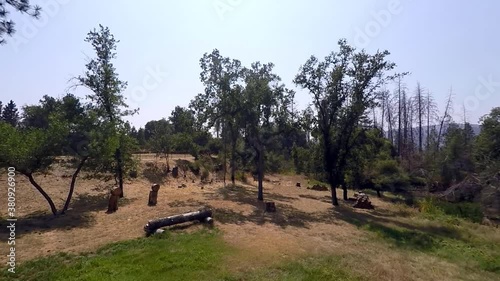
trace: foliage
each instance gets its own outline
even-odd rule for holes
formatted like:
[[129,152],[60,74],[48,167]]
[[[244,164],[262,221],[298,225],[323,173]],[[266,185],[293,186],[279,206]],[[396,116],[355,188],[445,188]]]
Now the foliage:
[[31,17],[38,19],[40,15],[41,8],[37,5],[31,5],[29,0],[0,0],[0,44],[6,44],[5,35],[12,36],[15,32],[15,24],[8,16],[11,9],[20,13],[29,15]]
[[[308,90],[313,97],[313,102],[316,112],[316,120],[321,137],[321,143],[323,144],[324,168],[332,189],[332,205],[338,205],[335,189],[339,184],[344,184],[346,164],[356,143],[356,139],[359,134],[358,128],[363,125],[366,110],[375,106],[376,90],[392,77],[385,74],[394,68],[396,64],[386,61],[389,51],[378,52],[372,56],[363,51],[355,52],[355,48],[349,46],[345,39],[338,42],[340,50],[329,55],[322,62],[313,56],[302,66],[294,81],[298,85]],[[344,191],[344,200],[348,194]]]
[[20,119],[17,107],[13,100],[10,100],[10,102],[6,104],[0,112],[1,117],[0,120],[1,120],[9,124],[14,127],[15,127],[19,124]]
[[480,205],[476,203],[467,202],[453,203],[448,202],[431,197],[428,197],[423,199],[418,202],[419,210],[429,218],[433,219],[437,219],[448,220],[449,217],[454,218],[461,218],[472,222],[479,223],[483,220],[483,214]]

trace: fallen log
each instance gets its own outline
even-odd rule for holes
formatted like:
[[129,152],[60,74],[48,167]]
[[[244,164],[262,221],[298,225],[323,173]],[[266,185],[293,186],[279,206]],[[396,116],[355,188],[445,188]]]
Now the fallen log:
[[200,209],[200,210],[182,214],[178,215],[169,216],[169,217],[151,220],[144,226],[144,231],[149,235],[155,232],[159,228],[178,224],[190,221],[194,221],[197,220],[201,222],[207,222],[212,223],[212,209]]

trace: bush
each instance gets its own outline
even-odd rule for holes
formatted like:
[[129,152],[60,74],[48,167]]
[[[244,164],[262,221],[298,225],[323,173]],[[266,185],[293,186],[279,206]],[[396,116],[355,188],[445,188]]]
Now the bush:
[[188,162],[188,166],[190,171],[195,175],[198,176],[200,173],[200,164],[196,161],[194,162]]
[[465,202],[457,203],[453,203],[437,199],[433,197],[429,197],[422,200],[418,202],[420,212],[425,214],[430,215],[430,218],[437,218],[441,217],[446,216],[457,218],[461,218],[472,222],[479,223],[483,220],[483,214],[481,210],[480,205],[476,203]]
[[408,175],[402,171],[398,164],[396,160],[380,160],[376,163],[372,172],[366,176],[368,182],[372,182],[373,186],[378,190],[388,190],[392,192],[402,190],[410,184],[410,179]]
[[247,183],[248,182],[247,177],[245,173],[246,172],[240,171],[236,171],[235,174],[235,179],[244,183]]
[[203,169],[201,173],[201,180],[204,181],[208,179],[210,174],[208,170],[204,169]]

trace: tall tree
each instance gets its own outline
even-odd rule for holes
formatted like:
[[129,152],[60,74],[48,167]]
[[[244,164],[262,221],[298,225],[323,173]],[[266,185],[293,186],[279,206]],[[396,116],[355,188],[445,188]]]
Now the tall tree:
[[288,115],[292,113],[288,111],[290,106],[293,102],[294,92],[287,89],[280,82],[280,77],[273,73],[273,63],[263,64],[256,62],[251,65],[251,68],[245,70],[245,87],[242,98],[243,102],[242,112],[241,116],[244,123],[245,131],[245,137],[255,153],[255,161],[258,177],[258,200],[263,202],[263,188],[265,149],[267,144],[276,136],[283,132],[280,130]]
[[452,108],[453,92],[451,88],[450,90],[442,117],[440,119],[439,129],[437,137],[436,151],[438,151],[439,150],[441,146],[442,138],[444,131],[447,127],[449,123],[451,120],[451,112]]
[[201,81],[205,87],[205,92],[197,95],[190,105],[190,108],[194,110],[200,123],[204,124],[209,129],[215,128],[217,132],[222,128],[222,134],[224,149],[224,184],[226,173],[226,140],[229,139],[231,151],[231,180],[234,186],[235,180],[236,148],[238,140],[241,136],[239,120],[239,116],[241,108],[240,96],[242,91],[241,84],[243,78],[241,62],[227,57],[223,57],[217,49],[209,53],[205,53],[200,60],[200,65],[202,69],[200,76]]
[[418,82],[415,94],[416,104],[416,108],[418,119],[418,142],[419,152],[423,152],[423,128],[424,108],[424,101],[423,90],[421,86],[420,82]]
[[20,119],[18,110],[16,105],[13,100],[9,100],[11,101],[3,107],[2,114],[2,120],[7,123],[14,127],[16,127],[19,123]]
[[181,107],[177,105],[172,112],[169,118],[170,123],[173,128],[173,133],[193,133],[195,129],[195,121],[194,112],[186,108]]
[[6,44],[5,35],[12,36],[15,32],[15,24],[8,16],[11,10],[26,14],[34,18],[39,18],[41,9],[38,5],[31,5],[29,0],[0,0],[0,44]]
[[[91,102],[102,123],[108,123],[101,126],[110,130],[107,134],[111,137],[119,136],[123,135],[123,122],[122,117],[133,114],[137,111],[126,110],[128,107],[122,94],[126,87],[127,83],[120,80],[112,61],[116,58],[116,45],[119,41],[115,40],[108,27],[99,25],[99,30],[95,29],[89,32],[85,41],[91,44],[96,54],[96,58],[91,59],[86,65],[86,70],[85,75],[77,77],[78,84],[91,90],[93,93],[87,96]],[[123,197],[123,157],[122,144],[118,141],[114,150],[114,158],[116,162],[115,171],[121,193],[121,197]],[[123,138],[118,137],[119,141]]]
[[313,103],[317,112],[318,128],[321,133],[321,139],[323,146],[325,172],[327,173],[332,195],[332,205],[338,205],[336,189],[340,184],[344,184],[344,177],[346,164],[358,136],[355,130],[360,127],[365,111],[374,105],[376,93],[385,82],[394,77],[386,76],[386,73],[394,68],[396,64],[386,61],[389,51],[378,52],[373,55],[369,55],[363,50],[359,52],[347,44],[346,40],[339,40],[339,52],[333,52],[322,61],[313,56],[301,67],[299,74],[295,77],[294,82],[298,85],[309,90],[313,97]]

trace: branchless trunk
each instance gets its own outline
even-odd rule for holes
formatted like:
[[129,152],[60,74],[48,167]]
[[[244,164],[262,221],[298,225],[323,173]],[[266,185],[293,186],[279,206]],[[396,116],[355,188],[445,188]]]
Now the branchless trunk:
[[117,163],[117,172],[118,182],[118,186],[120,190],[120,198],[122,198],[124,197],[123,186],[123,163],[121,150],[119,147],[116,151],[115,155]]
[[236,161],[236,142],[237,142],[233,137],[231,147],[231,164],[230,162],[231,170],[231,181],[233,186],[235,186],[235,179]]
[[437,140],[436,151],[437,151],[440,149],[441,141],[442,136],[445,122],[448,117],[449,113],[450,109],[451,111],[452,95],[452,90],[450,90],[450,94],[449,94],[445,109],[443,116],[440,123],[439,131]]
[[263,149],[261,145],[259,144],[256,153],[257,151],[257,157],[258,157],[257,161],[258,179],[258,198],[259,202],[264,200],[263,193],[263,188],[264,168],[264,160]]
[[74,190],[75,185],[78,175],[85,163],[88,158],[87,156],[85,157],[83,157],[80,162],[72,176],[72,179],[70,185],[70,189],[65,203],[63,209],[62,208],[61,214],[63,214],[68,210],[70,202],[71,201]]
[[34,179],[32,173],[22,173],[26,176],[27,176],[30,182],[44,198],[45,198],[49,205],[54,216],[58,215],[57,214],[57,210],[54,203],[51,198],[43,189]]
[[336,161],[336,159],[332,159],[331,154],[331,150],[330,137],[329,133],[327,130],[323,131],[324,146],[324,160],[326,169],[328,176],[328,181],[330,185],[331,189],[332,203],[333,206],[338,206],[338,201],[336,193],[336,189],[338,185],[338,178],[334,173],[334,161]]

